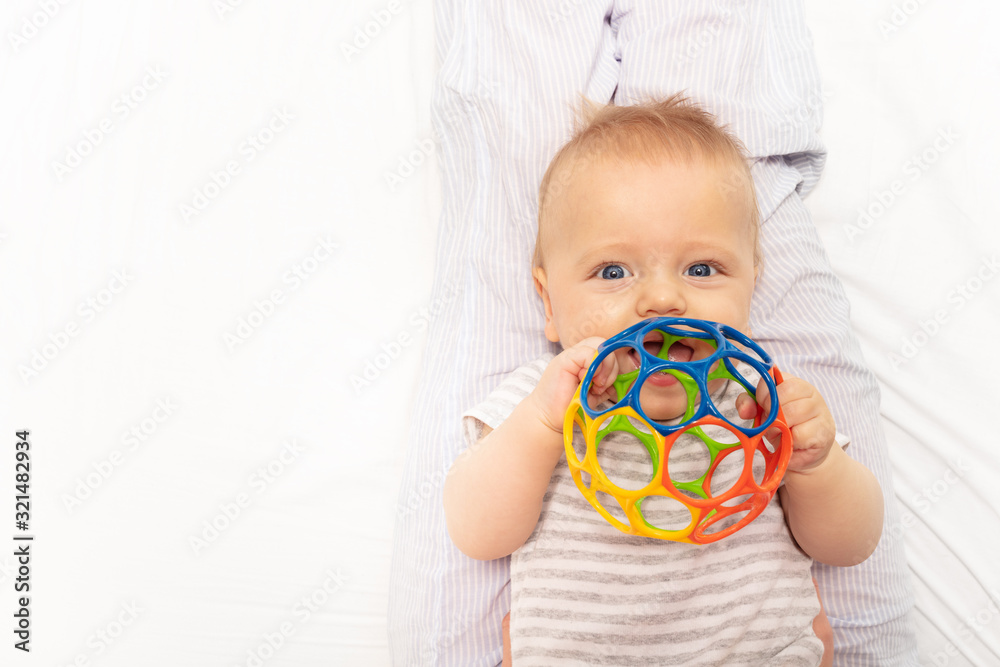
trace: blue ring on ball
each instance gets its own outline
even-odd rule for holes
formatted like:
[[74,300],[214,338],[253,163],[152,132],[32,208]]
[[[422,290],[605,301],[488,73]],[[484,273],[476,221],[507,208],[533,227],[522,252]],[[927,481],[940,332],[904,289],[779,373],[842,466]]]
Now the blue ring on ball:
[[[623,406],[631,407],[649,426],[665,436],[683,429],[707,415],[717,417],[750,437],[756,436],[771,426],[778,414],[777,389],[769,371],[773,366],[773,360],[762,348],[743,333],[727,325],[711,321],[690,318],[659,317],[647,319],[632,325],[599,345],[597,354],[588,369],[581,387],[581,407],[591,420]],[[734,366],[733,359],[744,362],[756,371],[764,380],[772,399],[768,415],[757,428],[738,426],[722,415],[710,397],[708,387],[712,366],[721,360],[728,374],[721,374],[717,368],[714,377],[728,377],[738,383],[753,397],[757,391]],[[640,389],[651,374],[673,369],[691,377],[697,385],[701,394],[700,405],[691,417],[674,425],[661,424],[648,417],[642,408],[639,398]],[[614,405],[602,410],[592,409],[586,399],[595,372],[606,357],[621,347],[632,347],[640,356],[639,372],[628,391]],[[652,330],[681,338],[695,338],[714,341],[716,348],[712,355],[701,360],[680,362],[659,358],[646,351],[642,342]],[[731,342],[735,341],[758,354],[759,359],[753,358]],[[677,330],[678,326],[691,327]]]

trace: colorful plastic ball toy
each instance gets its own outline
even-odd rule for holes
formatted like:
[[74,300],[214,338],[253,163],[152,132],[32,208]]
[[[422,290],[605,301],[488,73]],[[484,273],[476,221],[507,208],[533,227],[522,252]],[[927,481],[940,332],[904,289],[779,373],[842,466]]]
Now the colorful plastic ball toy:
[[[641,321],[602,343],[567,411],[563,427],[567,461],[575,483],[590,504],[610,523],[627,534],[698,544],[717,542],[746,526],[763,511],[775,493],[787,467],[792,448],[791,435],[777,401],[771,400],[767,415],[759,404],[751,427],[731,423],[711,398],[709,383],[718,380],[735,381],[753,397],[757,387],[739,371],[737,361],[756,372],[765,383],[772,400],[782,376],[767,354],[745,335],[729,326],[703,320],[665,317]],[[609,478],[599,462],[598,452],[605,437],[615,432],[631,433],[648,454],[652,476],[642,488],[627,489]],[[645,412],[639,394],[651,376],[662,373],[674,376],[687,394],[687,408],[669,424],[652,420]],[[614,383],[618,401],[610,404],[592,405],[589,392],[594,374],[604,359],[624,347],[638,364],[635,370],[618,376]],[[693,436],[705,444],[711,459],[702,475],[685,481],[671,478],[671,449],[683,435],[689,443]],[[690,512],[689,523],[681,511],[682,520],[665,527],[652,524],[643,513],[643,501],[656,506],[655,496],[671,498]],[[712,476],[728,458],[742,451],[742,469],[735,483],[720,491]],[[671,360],[671,348],[685,340],[689,348],[715,349],[709,356],[697,360],[689,351],[687,360]],[[581,431],[587,448],[582,458],[574,446],[574,429]],[[719,427],[732,434],[725,443],[705,432],[720,433]],[[754,471],[755,452],[763,459],[763,474]],[[781,435],[768,442],[763,434],[776,428]],[[729,463],[730,478],[739,464],[738,456]],[[620,507],[605,508],[597,494],[601,493],[605,503],[616,502]],[[662,385],[671,381],[659,377],[653,383]]]

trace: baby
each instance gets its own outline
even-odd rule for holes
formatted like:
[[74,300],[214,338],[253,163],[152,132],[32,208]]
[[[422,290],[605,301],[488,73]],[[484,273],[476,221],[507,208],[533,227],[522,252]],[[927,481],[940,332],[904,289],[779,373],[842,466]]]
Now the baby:
[[[717,125],[711,115],[678,96],[665,101],[633,107],[606,107],[596,110],[551,162],[540,187],[539,220],[533,275],[546,315],[545,335],[564,349],[519,369],[465,419],[471,445],[452,465],[443,494],[450,538],[469,557],[486,560],[512,555],[511,645],[517,666],[566,664],[819,665],[824,650],[811,625],[821,608],[810,575],[811,559],[838,566],[856,565],[872,554],[881,533],[883,500],[877,481],[865,467],[847,456],[838,442],[832,416],[814,386],[786,373],[777,395],[792,435],[793,451],[779,494],[756,520],[730,537],[704,546],[625,535],[603,520],[576,489],[564,460],[563,417],[599,343],[646,317],[670,316],[713,320],[748,333],[753,288],[762,266],[757,239],[759,223],[752,179],[739,142]],[[663,377],[643,387],[640,400],[651,419],[676,422],[687,404],[681,384]],[[636,356],[623,352],[607,356],[594,378],[591,401],[617,400],[613,379],[636,368]],[[751,397],[727,384],[709,387],[718,406],[729,400],[732,421],[750,419],[757,409]],[[686,338],[669,349],[670,358],[681,361],[704,358],[713,351],[701,341]]]

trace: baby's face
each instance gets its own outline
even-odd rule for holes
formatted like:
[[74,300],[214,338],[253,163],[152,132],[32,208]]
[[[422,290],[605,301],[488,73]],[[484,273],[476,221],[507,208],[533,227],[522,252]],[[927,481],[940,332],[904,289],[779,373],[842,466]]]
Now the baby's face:
[[[643,319],[660,316],[685,317],[717,321],[748,333],[751,298],[755,280],[754,239],[747,205],[724,184],[733,182],[733,168],[697,160],[680,163],[665,159],[653,166],[641,162],[620,165],[602,161],[576,167],[564,187],[549,199],[542,234],[543,268],[535,270],[536,285],[545,305],[547,338],[568,347],[591,335],[606,338]],[[682,414],[686,403],[684,391],[674,377],[656,374],[646,385],[641,401],[649,417],[667,420]],[[670,346],[669,359],[683,361],[708,357],[714,348],[703,340],[687,339]],[[620,374],[636,369],[639,355],[624,350],[617,353]],[[657,353],[655,340],[646,347]]]

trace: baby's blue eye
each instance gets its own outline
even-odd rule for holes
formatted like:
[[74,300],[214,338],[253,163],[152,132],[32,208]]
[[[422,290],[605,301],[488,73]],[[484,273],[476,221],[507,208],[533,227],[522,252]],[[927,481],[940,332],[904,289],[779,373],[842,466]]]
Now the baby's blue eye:
[[626,268],[621,265],[615,264],[610,264],[603,267],[600,272],[601,278],[607,280],[618,280],[629,277],[632,275]]
[[687,268],[687,275],[694,277],[709,277],[713,275],[716,269],[710,265],[705,263],[698,263]]

